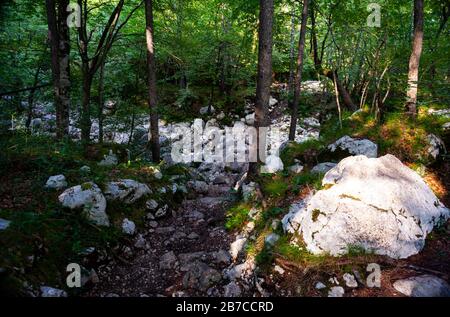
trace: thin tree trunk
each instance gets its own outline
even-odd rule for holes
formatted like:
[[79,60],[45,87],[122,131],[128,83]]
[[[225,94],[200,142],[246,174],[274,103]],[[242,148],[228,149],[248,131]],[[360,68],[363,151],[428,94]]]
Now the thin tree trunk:
[[420,58],[422,53],[423,35],[423,0],[414,0],[414,38],[412,47],[412,51],[409,62],[408,83],[407,96],[406,109],[409,114],[415,116],[417,112],[417,104],[418,82],[419,68]]
[[295,20],[296,22],[295,15],[295,5],[293,5],[291,16],[291,22],[290,43],[290,58],[289,73],[288,90],[290,94],[293,93],[294,89],[294,69],[295,49]]
[[83,70],[82,102],[81,128],[81,137],[82,141],[86,146],[90,141],[91,120],[90,113],[90,101],[91,95],[92,77],[88,70]]
[[100,67],[99,80],[99,85],[98,92],[99,96],[98,107],[98,112],[99,130],[98,139],[100,144],[103,143],[104,137],[103,124],[104,118],[103,114],[104,104],[104,75],[105,61],[103,61]]
[[[259,27],[259,41],[258,64],[258,72],[256,93],[255,116],[255,126],[257,130],[257,156],[259,161],[265,161],[265,148],[265,137],[261,141],[260,128],[268,126],[267,117],[267,110],[270,98],[270,89],[272,77],[272,45],[273,23],[274,4],[273,0],[260,0]],[[257,175],[258,162],[251,162],[249,172],[250,177]]]
[[157,101],[156,71],[154,40],[153,6],[152,0],[145,0],[146,26],[147,55],[148,79],[148,101],[150,112],[150,144],[152,152],[152,158],[153,162],[158,163],[160,159],[159,128],[158,124]]
[[298,51],[297,68],[295,79],[295,90],[293,103],[292,108],[291,123],[289,136],[289,140],[294,141],[295,139],[296,130],[298,115],[298,109],[301,90],[301,84],[303,67],[304,59],[304,51],[306,31],[307,26],[308,10],[308,6],[309,0],[303,0],[303,8],[300,35]]

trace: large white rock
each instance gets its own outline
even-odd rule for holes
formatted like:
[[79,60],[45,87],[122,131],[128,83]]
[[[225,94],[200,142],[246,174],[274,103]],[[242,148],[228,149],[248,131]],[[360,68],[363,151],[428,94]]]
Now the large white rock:
[[402,164],[397,158],[391,155],[387,155],[378,159],[361,156],[348,157],[327,173],[323,180],[323,185],[329,188],[320,191],[305,200],[291,206],[289,214],[284,217],[283,226],[286,231],[301,234],[308,250],[315,254],[329,253],[335,256],[345,254],[350,246],[357,246],[376,253],[394,258],[406,258],[421,251],[424,246],[427,234],[431,232],[435,225],[450,218],[450,211],[438,199],[417,173]]
[[150,189],[146,184],[140,183],[134,180],[126,179],[115,182],[110,182],[106,184],[106,188],[104,192],[105,196],[108,201],[114,201],[118,200],[126,204],[131,204],[135,202],[144,196],[152,193]]
[[64,191],[58,198],[61,204],[65,207],[73,209],[83,208],[84,212],[86,212],[88,219],[101,226],[110,226],[109,219],[105,211],[106,209],[106,200],[97,184],[90,182],[84,184],[75,186]]
[[68,184],[64,175],[57,175],[49,177],[49,178],[46,183],[45,188],[50,189],[60,190],[61,189],[66,188]]
[[276,173],[283,170],[284,169],[284,165],[282,161],[279,156],[273,155],[271,155],[266,158],[266,160],[265,165],[261,167],[261,172],[264,173]]
[[331,152],[335,152],[338,149],[346,151],[351,155],[364,155],[370,158],[377,158],[378,149],[377,145],[369,140],[365,139],[360,140],[352,138],[348,136],[344,136],[338,140],[334,143],[328,146],[328,148]]
[[450,297],[450,287],[448,283],[444,280],[435,276],[429,275],[422,275],[418,276],[409,278],[396,281],[393,285],[396,290],[405,295],[411,297]]

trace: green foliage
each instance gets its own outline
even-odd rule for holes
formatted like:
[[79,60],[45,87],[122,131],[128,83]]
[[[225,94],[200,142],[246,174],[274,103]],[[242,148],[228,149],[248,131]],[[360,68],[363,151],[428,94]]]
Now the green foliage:
[[239,204],[235,206],[234,206],[228,210],[226,214],[227,220],[225,225],[226,229],[231,230],[240,229],[245,223],[248,219],[248,215],[251,209],[251,207],[247,205],[243,204]]

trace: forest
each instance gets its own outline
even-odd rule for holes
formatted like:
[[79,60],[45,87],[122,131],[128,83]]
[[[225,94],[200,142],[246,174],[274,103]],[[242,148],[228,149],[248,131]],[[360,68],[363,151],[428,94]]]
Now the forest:
[[450,101],[450,0],[44,0],[1,0],[0,9],[0,293],[1,297],[446,297],[450,297]]

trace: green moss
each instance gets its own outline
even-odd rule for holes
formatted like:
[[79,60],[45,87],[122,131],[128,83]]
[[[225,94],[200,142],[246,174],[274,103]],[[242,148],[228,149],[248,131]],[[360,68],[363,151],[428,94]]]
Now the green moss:
[[231,208],[226,212],[226,216],[227,220],[225,226],[227,230],[231,230],[238,229],[242,228],[245,223],[248,219],[249,211],[250,213],[251,208],[249,205],[243,204],[239,204]]
[[289,189],[289,184],[286,183],[284,179],[280,178],[278,178],[267,183],[263,184],[263,192],[267,195],[273,197],[280,197],[284,196]]

